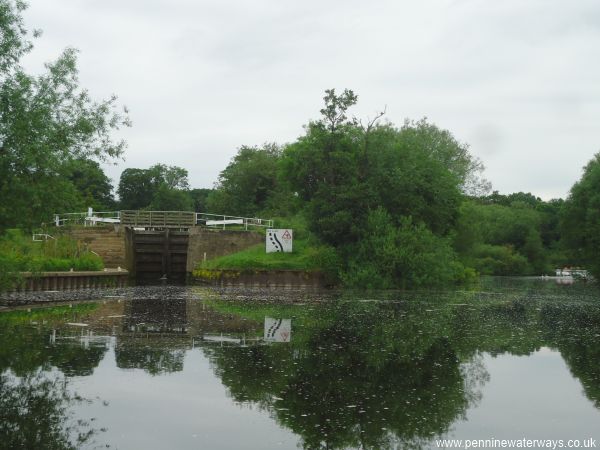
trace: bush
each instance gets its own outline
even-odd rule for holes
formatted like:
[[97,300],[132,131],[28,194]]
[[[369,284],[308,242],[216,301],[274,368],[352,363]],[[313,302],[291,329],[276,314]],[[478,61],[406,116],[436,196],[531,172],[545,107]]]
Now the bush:
[[484,275],[524,275],[532,273],[532,269],[529,264],[527,258],[517,252],[510,246],[501,246],[482,244],[475,248],[474,257],[471,262],[478,271]]
[[401,217],[400,226],[396,227],[388,213],[380,208],[369,213],[367,223],[360,240],[348,253],[348,264],[342,275],[343,283],[351,287],[364,288],[416,287],[441,285],[465,280],[473,276],[472,271],[466,271],[464,267],[458,260],[447,239],[435,235],[423,224],[415,224],[410,217]]

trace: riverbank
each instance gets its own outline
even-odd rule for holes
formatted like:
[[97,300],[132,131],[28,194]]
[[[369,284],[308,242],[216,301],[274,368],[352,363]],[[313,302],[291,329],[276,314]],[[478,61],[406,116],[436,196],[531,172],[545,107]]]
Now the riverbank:
[[231,286],[265,288],[295,288],[299,287],[317,289],[334,286],[337,282],[337,257],[332,249],[328,247],[312,245],[308,239],[298,239],[293,242],[294,246],[292,253],[266,253],[264,244],[258,244],[242,251],[202,262],[195,269],[192,273],[192,283],[226,287]]
[[67,236],[60,236],[56,238],[43,234],[45,240],[34,241],[31,236],[20,230],[7,230],[5,234],[0,237],[0,291],[19,289],[25,284],[26,289],[30,282],[44,272],[61,273],[68,273],[72,271],[101,272],[104,268],[104,262],[99,256],[88,249],[86,245]]

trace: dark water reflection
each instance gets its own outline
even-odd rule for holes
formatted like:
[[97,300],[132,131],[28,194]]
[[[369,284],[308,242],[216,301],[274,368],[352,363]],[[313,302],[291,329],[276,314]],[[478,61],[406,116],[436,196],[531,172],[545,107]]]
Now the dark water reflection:
[[[98,302],[39,310],[3,313],[0,317],[0,445],[11,449],[26,434],[43,436],[46,448],[91,448],[105,444],[118,448],[249,448],[437,448],[436,439],[600,439],[600,297],[596,289],[582,284],[561,287],[547,281],[502,279],[485,281],[478,290],[458,292],[428,292],[364,294],[340,293],[321,298],[310,294],[275,298],[245,293],[214,294],[190,287],[163,299],[159,286],[150,298],[102,299]],[[265,342],[263,337],[285,322],[265,322],[265,318],[291,319],[291,342]]]

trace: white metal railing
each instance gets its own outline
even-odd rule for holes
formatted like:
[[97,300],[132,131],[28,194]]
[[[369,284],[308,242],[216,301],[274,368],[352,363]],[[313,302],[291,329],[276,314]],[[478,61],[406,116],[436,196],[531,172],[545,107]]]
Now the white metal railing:
[[48,239],[56,240],[56,238],[48,234],[42,233],[33,233],[32,236],[32,240],[36,242],[40,242],[50,240]]
[[54,222],[55,226],[75,225],[77,224],[87,226],[93,226],[99,223],[120,223],[120,211],[94,211],[89,207],[87,212],[77,213],[72,213],[54,214]]
[[204,213],[196,213],[196,225],[205,225],[209,227],[221,227],[225,229],[227,225],[242,225],[246,230],[250,227],[262,227],[273,228],[273,220],[269,219],[253,218],[224,215]]

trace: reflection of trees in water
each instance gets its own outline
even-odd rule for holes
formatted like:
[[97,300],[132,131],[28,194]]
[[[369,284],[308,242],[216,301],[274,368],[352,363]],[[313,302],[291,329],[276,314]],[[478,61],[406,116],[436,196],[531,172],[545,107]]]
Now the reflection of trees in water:
[[436,303],[410,302],[380,303],[343,302],[321,308],[314,316],[320,317],[303,328],[295,321],[292,344],[245,348],[211,347],[204,350],[235,401],[256,403],[271,413],[277,421],[302,437],[305,448],[388,448],[398,446],[418,446],[445,432],[458,419],[463,418],[466,410],[481,401],[481,389],[490,378],[484,366],[483,354],[529,355],[545,346],[559,349],[574,377],[579,379],[588,398],[600,409],[600,310],[595,304],[549,303],[545,300],[516,292],[496,300],[468,303],[458,294]]
[[84,400],[69,392],[66,379],[62,377],[57,377],[47,373],[36,371],[20,377],[15,377],[7,372],[0,374],[0,449],[42,449],[51,450],[76,449],[91,441],[98,430],[93,429],[88,421],[75,419],[69,409],[73,404]]
[[483,353],[478,352],[473,355],[471,359],[461,365],[461,371],[464,381],[465,388],[464,392],[468,405],[473,406],[479,404],[483,397],[481,390],[485,384],[490,380],[490,376],[485,367],[483,359]]
[[396,305],[368,305],[359,303],[346,304],[320,313],[328,316],[318,326],[309,330],[294,329],[300,345],[274,345],[248,348],[212,347],[204,350],[212,362],[216,373],[222,380],[235,400],[255,402],[272,412],[277,421],[302,437],[305,448],[392,448],[401,445],[417,446],[447,431],[453,422],[464,416],[467,409],[480,399],[479,387],[489,378],[479,358],[466,365],[461,362],[442,326],[436,333],[435,324],[428,321],[426,312],[407,314],[406,308]]
[[549,345],[558,348],[573,376],[579,379],[586,395],[594,404],[596,408],[600,408],[600,311],[597,306],[593,307],[588,304],[575,304],[571,305],[547,305],[542,308],[540,314],[540,322],[545,338]]
[[39,327],[13,326],[9,324],[0,333],[0,371],[10,368],[16,375],[20,376],[41,368],[47,370],[54,366],[60,369],[65,375],[74,376],[84,376],[91,375],[108,350],[104,345],[91,345],[84,347],[77,339],[79,332],[69,332],[64,330],[58,333],[62,336],[68,336],[75,339],[68,341],[63,341],[59,344],[48,345],[49,337],[52,332],[51,327]]
[[174,372],[182,371],[184,362],[186,349],[182,347],[181,343],[176,342],[170,347],[163,342],[158,340],[140,340],[138,341],[134,338],[128,339],[126,338],[119,341],[115,350],[115,354],[117,367],[125,369],[143,369],[152,375],[157,375]]
[[[594,304],[557,302],[552,303],[515,292],[495,299],[465,299],[463,293],[449,294],[442,300],[429,301],[416,295],[411,301],[359,302],[354,299],[320,306],[281,308],[283,318],[295,310],[299,317],[293,317],[294,336],[291,343],[248,347],[222,346],[198,341],[233,400],[240,402],[251,402],[269,411],[278,422],[301,436],[306,448],[339,448],[350,447],[381,448],[422,444],[443,433],[471,407],[481,401],[481,387],[490,379],[482,360],[483,353],[529,355],[543,346],[559,349],[573,375],[580,380],[588,398],[600,409],[600,309]],[[190,333],[227,331],[254,334],[259,326],[257,310],[263,307],[270,317],[277,315],[278,306],[252,304],[206,311],[197,304],[187,311],[185,302],[179,301],[170,306],[164,300],[158,303],[138,301],[125,320],[128,325],[148,324],[157,326],[131,332],[129,326],[123,327],[117,335],[115,353],[118,368],[141,368],[155,375],[183,370],[184,356],[191,343],[179,329],[185,325]],[[107,350],[103,345],[85,348],[76,340],[48,346],[48,337],[51,330],[40,326],[13,326],[0,327],[0,373],[7,369],[19,377],[28,377],[37,372],[57,367],[66,375],[90,375]],[[16,404],[17,389],[5,376],[0,387],[1,405]],[[0,410],[4,434],[18,417],[9,417],[15,410]],[[34,422],[34,411],[44,412],[50,402],[40,390],[40,407],[29,411],[30,423]],[[78,333],[69,329],[60,331],[74,336]]]

